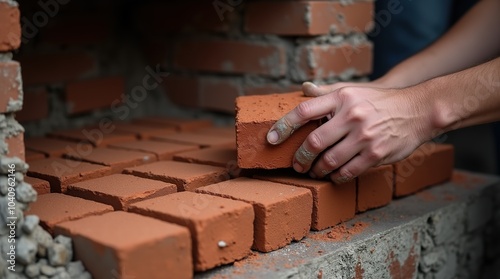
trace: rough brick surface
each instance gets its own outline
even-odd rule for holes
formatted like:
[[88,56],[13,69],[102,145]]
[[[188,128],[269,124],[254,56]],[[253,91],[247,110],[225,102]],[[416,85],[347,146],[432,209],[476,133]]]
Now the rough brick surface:
[[5,138],[5,143],[7,144],[8,148],[8,153],[5,155],[8,157],[17,157],[24,161],[25,161],[25,152],[24,137],[24,133],[19,133],[17,135]]
[[290,170],[280,170],[253,175],[255,178],[265,180],[306,188],[311,191],[313,198],[313,204],[311,230],[322,230],[353,218],[355,214],[356,200],[356,187],[355,180],[344,185],[336,185],[329,181],[319,180],[312,179],[304,175],[300,175]]
[[43,88],[24,88],[23,107],[21,111],[17,112],[15,118],[20,122],[26,122],[40,120],[48,117],[49,113],[49,102],[48,95],[47,91]]
[[[203,271],[224,264],[233,262],[249,255],[253,240],[253,233],[254,211],[250,204],[239,201],[189,192],[182,192],[136,203],[130,206],[129,211],[188,227],[192,236],[194,266],[196,271]],[[226,245],[221,245],[221,240]]]
[[40,222],[43,227],[51,232],[56,224],[67,221],[80,219],[87,216],[102,214],[114,210],[111,206],[100,203],[66,195],[57,193],[49,193],[38,197],[37,201],[31,204],[30,209],[26,211],[26,215],[34,214],[40,218]]
[[268,44],[239,41],[199,41],[188,41],[177,44],[174,54],[174,66],[178,69],[205,71],[227,73],[235,73],[258,74],[276,77],[283,76],[286,70],[286,55],[284,47],[276,44]]
[[193,274],[190,237],[187,228],[131,213],[117,211],[99,216],[94,216],[75,221],[62,223],[56,227],[56,232],[66,235],[71,236],[73,240],[76,258],[82,261],[94,278],[139,278],[158,279],[167,277],[181,279],[192,278]]
[[72,159],[111,167],[112,172],[121,172],[124,168],[136,166],[156,161],[156,156],[150,153],[141,152],[97,147],[92,150],[89,154],[82,155],[78,154],[72,154],[68,153],[64,155]]
[[17,111],[21,110],[22,106],[23,95],[21,75],[20,66],[18,62],[12,61],[6,62],[0,62],[0,113],[4,113]]
[[454,162],[454,149],[452,145],[444,144],[426,143],[420,147],[407,158],[394,164],[395,178],[394,196],[398,197],[408,195],[432,185],[440,183],[450,179],[453,170]]
[[197,130],[203,128],[211,127],[213,124],[211,120],[205,119],[189,119],[166,117],[145,117],[132,121],[132,123],[142,125],[146,125],[163,128],[168,127],[174,128],[179,131],[185,132]]
[[188,151],[197,150],[199,147],[192,145],[186,145],[168,142],[146,140],[141,141],[121,142],[120,143],[112,144],[108,146],[109,148],[127,150],[145,152],[150,153],[156,156],[157,160],[169,160],[173,158],[174,154]]
[[153,140],[170,142],[174,143],[187,144],[195,145],[201,147],[229,146],[234,146],[235,142],[234,137],[228,137],[223,135],[219,136],[202,134],[196,133],[181,133],[177,134],[156,135],[151,138]]
[[392,199],[393,189],[393,165],[384,165],[379,167],[371,168],[357,178],[357,203],[356,210],[360,212],[379,207],[384,206],[390,203]]
[[262,1],[258,2],[250,2],[247,6],[245,13],[245,31],[252,33],[267,34],[290,35],[326,35],[332,32],[346,34],[352,32],[367,32],[371,29],[372,23],[372,15],[374,7],[373,2],[357,2],[346,4],[337,2],[323,1]]
[[126,132],[115,131],[112,125],[110,121],[110,123],[88,127],[78,128],[80,129],[67,130],[51,132],[49,135],[50,137],[57,138],[65,140],[83,142],[92,144],[94,146],[105,146],[109,144],[126,141],[130,141],[136,139],[136,138],[133,134]]
[[25,156],[26,162],[28,162],[42,159],[46,158],[45,154],[39,152],[33,151],[26,149]]
[[191,151],[179,153],[174,156],[173,160],[179,161],[217,166],[226,168],[229,173],[232,177],[246,176],[249,172],[248,170],[244,170],[240,169],[237,165],[237,155],[236,148],[228,146],[222,147],[214,147]]
[[0,52],[10,51],[19,48],[21,41],[20,13],[18,7],[14,6],[7,2],[0,2]]
[[312,197],[311,192],[307,189],[254,179],[244,178],[238,178],[236,179],[223,182],[204,187],[198,188],[197,192],[215,195],[219,196],[248,202],[253,205],[255,214],[254,231],[254,238],[253,249],[264,252],[272,251],[288,245],[292,241],[296,241],[300,240],[308,233],[311,224],[312,204]]
[[23,76],[23,82],[26,84],[41,84],[73,80],[87,76],[95,72],[97,65],[96,61],[86,52],[74,51],[69,52],[44,53],[36,54],[29,54],[23,55],[18,58],[22,66]]
[[273,146],[267,142],[267,134],[272,125],[301,102],[308,100],[309,98],[303,96],[302,92],[293,92],[295,93],[275,94],[263,96],[246,96],[238,98],[236,104],[237,113],[236,118],[236,128],[238,160],[238,166],[242,168],[259,168],[270,169],[291,167],[293,156],[310,132],[319,126],[319,121],[312,121],[295,131],[291,137],[278,146]]
[[122,77],[107,77],[105,78],[101,78],[88,80],[69,82],[66,87],[65,94],[67,109],[69,114],[75,114],[92,111],[92,110],[105,108],[110,109],[113,103],[120,103],[122,94],[125,94],[124,81]]
[[76,153],[85,154],[89,152],[93,149],[91,145],[81,142],[74,142],[56,139],[48,138],[38,137],[36,138],[26,138],[25,143],[26,149],[29,150],[45,154],[46,156],[55,157],[60,157],[66,153]]
[[132,168],[128,168],[124,170],[124,173],[132,174],[141,177],[159,180],[177,185],[179,191],[192,191],[197,188],[203,186],[223,181],[229,178],[226,170],[223,168],[205,165],[191,164],[182,162],[166,161],[163,161]]
[[104,166],[58,158],[49,158],[47,159],[37,160],[30,163],[28,174],[30,176],[46,180],[50,182],[51,186],[51,192],[65,192],[67,185],[78,182],[90,179],[101,177],[110,173],[111,172],[111,168]]
[[315,45],[303,47],[299,50],[298,56],[299,62],[297,66],[302,73],[300,77],[304,80],[317,79],[340,76],[346,73],[353,73],[357,76],[365,75],[370,73],[372,69],[372,44],[367,42],[355,46],[347,44],[321,46],[323,45]]
[[50,193],[50,184],[48,181],[32,177],[26,176],[25,175],[24,180],[25,182],[31,185],[37,193],[39,195]]
[[148,199],[170,194],[177,192],[176,185],[159,181],[141,178],[139,177],[121,174],[112,175],[68,185],[67,190],[67,194],[113,206],[114,210],[124,210],[132,203]]

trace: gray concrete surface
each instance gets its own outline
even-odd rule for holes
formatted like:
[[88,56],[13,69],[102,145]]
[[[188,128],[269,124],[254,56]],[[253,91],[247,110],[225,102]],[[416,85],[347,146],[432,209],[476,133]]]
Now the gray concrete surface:
[[[300,242],[294,243],[280,250],[265,254],[258,253],[233,265],[225,266],[194,276],[198,279],[219,278],[454,278],[499,278],[500,270],[500,237],[500,178],[460,171],[456,171],[452,181],[434,187],[412,196],[393,201],[389,206],[364,213],[347,223],[348,227],[353,224],[361,222],[369,224],[361,233],[352,235],[347,241],[329,241],[312,239],[310,236]],[[330,229],[310,235],[325,235]]]

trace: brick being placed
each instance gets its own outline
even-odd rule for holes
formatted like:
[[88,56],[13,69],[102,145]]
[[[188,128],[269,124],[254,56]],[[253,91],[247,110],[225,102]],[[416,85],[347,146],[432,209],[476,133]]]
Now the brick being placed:
[[419,191],[430,186],[444,182],[450,179],[453,171],[454,163],[454,149],[453,145],[445,144],[438,144],[432,142],[424,144],[414,151],[410,156],[403,160],[394,164],[394,196],[397,197],[405,196]]
[[223,181],[229,179],[229,176],[225,168],[206,165],[185,163],[186,162],[166,161],[161,161],[150,164],[125,169],[124,173],[133,175],[145,178],[157,180],[175,184],[179,192],[184,191],[194,191],[196,188]]
[[161,117],[148,117],[137,119],[131,122],[133,124],[144,125],[163,128],[173,128],[178,131],[187,132],[209,127],[213,127],[213,122],[208,119],[188,119],[168,117]]
[[170,142],[174,143],[195,145],[202,148],[220,146],[235,146],[235,138],[231,136],[221,135],[220,136],[201,134],[192,132],[190,133],[182,133],[174,134],[156,135],[150,138],[153,139],[151,140]]
[[30,163],[30,167],[28,171],[28,176],[29,176],[45,180],[50,182],[51,192],[56,193],[65,192],[66,188],[69,184],[100,177],[107,175],[111,173],[111,168],[105,166],[83,162],[60,158],[49,158],[47,159],[37,160]]
[[65,154],[65,158],[66,157],[76,160],[107,166],[111,168],[112,172],[116,173],[121,172],[124,168],[129,167],[137,166],[148,163],[156,161],[157,159],[155,155],[150,153],[136,151],[122,150],[101,147],[97,147],[87,154]]
[[100,178],[89,180],[68,185],[66,194],[110,205],[116,210],[126,210],[130,204],[148,199],[171,194],[177,192],[177,186],[173,184],[155,180],[147,179],[129,175],[121,174],[115,174]]
[[289,244],[293,241],[298,241],[305,237],[309,231],[311,224],[312,205],[313,201],[311,192],[307,189],[283,184],[260,180],[247,178],[237,178],[235,179],[199,188],[196,191],[200,193],[209,194],[242,201],[252,204],[255,212],[253,249],[263,252],[268,252],[276,250]]
[[158,279],[169,278],[188,279],[193,277],[193,269],[191,239],[188,229],[184,227],[132,213],[117,211],[97,216],[93,216],[74,221],[62,223],[56,226],[55,233],[72,237],[76,259],[81,260],[93,278],[139,278]]
[[40,218],[40,224],[47,230],[52,233],[55,225],[62,222],[80,219],[87,216],[103,214],[104,213],[113,211],[113,207],[102,203],[57,193],[51,193],[38,196],[37,201],[31,204],[29,209],[25,213],[25,215],[35,214]]
[[371,168],[357,178],[357,196],[356,211],[360,212],[384,206],[390,203],[392,199],[394,186],[394,170],[392,165],[384,165]]
[[295,92],[291,93],[277,94],[259,96],[247,96],[239,97],[236,101],[236,135],[237,153],[238,157],[237,161],[240,168],[259,168],[266,169],[287,168],[292,166],[292,160],[296,151],[304,141],[308,135],[320,125],[320,121],[311,121],[299,128],[284,142],[276,146],[272,145],[267,142],[267,133],[274,123],[302,102],[310,99],[309,97],[305,97],[302,92]]
[[311,191],[313,199],[311,229],[316,230],[322,230],[336,225],[342,222],[350,220],[355,216],[356,204],[356,185],[354,180],[350,182],[340,185],[335,184],[330,181],[313,179],[305,175],[298,174],[292,170],[278,170],[276,171],[264,172],[254,175],[254,178],[264,180],[305,188]]
[[156,160],[169,160],[173,158],[174,154],[185,152],[193,151],[198,149],[198,146],[193,145],[181,144],[169,142],[156,141],[148,140],[142,140],[140,141],[136,141],[122,142],[114,144],[109,145],[108,148],[126,150],[144,152],[150,153],[156,156]]
[[253,243],[253,234],[254,212],[251,204],[240,201],[191,192],[183,192],[147,200],[133,204],[129,207],[128,211],[155,218],[187,227],[190,231],[193,245],[193,255],[194,267],[196,271],[203,271],[244,258],[250,254],[250,249]]

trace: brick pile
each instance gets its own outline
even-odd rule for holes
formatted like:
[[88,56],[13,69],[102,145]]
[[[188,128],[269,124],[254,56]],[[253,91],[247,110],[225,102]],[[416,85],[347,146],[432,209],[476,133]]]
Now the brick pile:
[[[30,166],[27,176],[37,180],[39,199],[24,213],[38,216],[41,226],[55,237],[65,236],[72,238],[75,260],[80,261],[95,278],[112,278],[116,276],[134,276],[138,278],[164,278],[165,274],[175,272],[175,278],[191,278],[195,272],[201,272],[240,260],[250,255],[251,251],[268,252],[280,249],[307,236],[310,230],[323,230],[352,219],[356,214],[389,204],[393,198],[411,194],[434,184],[446,181],[451,175],[453,164],[453,148],[447,145],[425,144],[405,160],[392,165],[374,168],[346,185],[337,185],[325,180],[317,180],[295,173],[292,169],[239,171],[239,176],[230,174],[238,158],[233,127],[217,127],[208,122],[203,124],[170,118],[156,118],[149,124],[156,129],[163,129],[176,138],[173,142],[154,137],[147,139],[136,136],[131,140],[124,136],[121,142],[113,142],[89,149],[87,155],[75,156],[69,151],[55,152],[63,141],[71,148],[75,142],[68,138],[55,140],[55,147],[45,144],[50,138],[33,138],[27,140],[27,150],[43,153],[43,158],[27,159]],[[193,135],[209,135],[221,142],[230,141],[230,145],[193,144]],[[112,169],[114,161],[133,162],[129,166]],[[135,160],[138,153],[152,160]],[[260,125],[257,113],[252,125]],[[133,122],[146,122],[152,120],[145,118]],[[164,151],[169,156],[156,157]],[[50,136],[66,133],[60,130]],[[120,132],[136,135],[136,131]],[[116,127],[129,125],[117,122]],[[287,149],[275,152],[287,153]],[[88,158],[106,158],[101,160]],[[424,172],[427,179],[422,178]]]

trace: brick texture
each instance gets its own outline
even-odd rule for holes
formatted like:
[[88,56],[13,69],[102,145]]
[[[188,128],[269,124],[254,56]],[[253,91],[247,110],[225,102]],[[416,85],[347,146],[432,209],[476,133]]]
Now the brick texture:
[[174,67],[178,69],[192,70],[225,73],[239,73],[258,74],[275,77],[284,76],[286,69],[286,56],[284,47],[274,44],[268,44],[238,41],[187,41],[178,44],[175,50],[174,59]]
[[366,32],[370,30],[372,25],[372,15],[374,8],[374,2],[357,2],[346,4],[337,2],[323,1],[256,1],[248,3],[245,13],[245,30],[251,33],[266,34],[289,35],[327,35],[332,31],[335,33]]
[[24,137],[24,133],[19,133],[17,135],[5,138],[5,142],[8,146],[8,153],[5,155],[8,157],[15,157],[19,158],[24,161],[25,161],[25,152]]
[[193,277],[193,267],[191,253],[191,244],[189,232],[186,228],[135,214],[118,211],[74,221],[62,223],[56,227],[56,233],[71,236],[73,240],[76,258],[84,262],[86,267],[92,274],[94,278],[142,278],[157,279],[164,278],[167,271],[170,278],[188,279]]
[[13,50],[19,48],[21,41],[20,13],[18,7],[12,5],[7,2],[1,2],[0,5],[0,52],[4,52]]
[[65,130],[57,131],[49,133],[50,137],[56,138],[64,140],[90,144],[94,146],[99,147],[106,146],[110,144],[121,142],[131,141],[136,139],[135,135],[129,132],[121,132],[114,129],[111,122],[110,123],[88,127],[78,128],[80,129]]
[[301,240],[308,232],[311,224],[312,202],[312,196],[310,191],[306,189],[271,182],[245,178],[238,178],[236,179],[227,181],[204,187],[198,188],[197,192],[215,195],[219,196],[248,202],[253,205],[255,214],[254,231],[254,238],[253,249],[263,252],[269,252],[280,248],[289,244],[293,241]]
[[103,108],[110,108],[113,102],[120,102],[122,94],[125,93],[123,77],[108,77],[104,78],[71,82],[67,84],[65,94],[68,113],[73,114],[81,113]]
[[84,142],[75,142],[57,139],[41,137],[35,137],[33,138],[26,138],[25,143],[26,149],[30,151],[35,152],[41,153],[48,157],[60,157],[66,153],[76,153],[85,154],[91,151],[93,147],[89,144]]
[[37,192],[38,195],[42,195],[45,194],[50,193],[50,184],[48,181],[40,179],[27,176],[25,178],[24,176],[24,181],[29,184],[32,185],[33,189]]
[[184,152],[190,151],[199,149],[198,147],[193,145],[186,145],[174,143],[146,140],[141,141],[136,141],[124,142],[108,145],[109,148],[126,150],[144,152],[150,153],[156,156],[157,160],[168,160],[173,158],[174,154]]
[[151,140],[170,142],[175,143],[195,145],[201,147],[229,146],[234,146],[235,143],[234,138],[229,138],[225,136],[218,136],[195,133],[188,133],[170,134],[153,136]]
[[22,82],[21,78],[20,63],[13,61],[7,62],[0,62],[0,113],[4,113],[17,111],[21,109],[23,97]]
[[[254,211],[250,204],[238,201],[207,195],[188,192],[183,192],[135,203],[131,206],[129,211],[138,213],[187,227],[190,231],[192,239],[194,267],[196,271],[204,271],[220,265],[230,263],[248,256],[253,242],[253,233]],[[226,247],[220,247],[221,240],[225,243]]]

